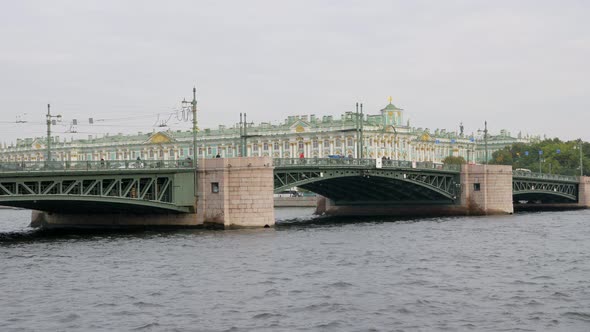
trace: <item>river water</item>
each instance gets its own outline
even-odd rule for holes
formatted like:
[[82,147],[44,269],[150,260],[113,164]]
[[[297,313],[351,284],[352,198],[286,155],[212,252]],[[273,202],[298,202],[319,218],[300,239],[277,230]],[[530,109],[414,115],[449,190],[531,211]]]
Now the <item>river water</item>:
[[37,231],[27,227],[30,217],[30,211],[0,210],[0,331],[430,331],[434,330],[515,331],[590,331],[590,211],[531,213],[500,217],[470,217],[421,219],[347,218],[314,218],[309,209],[277,209],[278,225],[273,229],[235,230],[194,230],[78,233]]

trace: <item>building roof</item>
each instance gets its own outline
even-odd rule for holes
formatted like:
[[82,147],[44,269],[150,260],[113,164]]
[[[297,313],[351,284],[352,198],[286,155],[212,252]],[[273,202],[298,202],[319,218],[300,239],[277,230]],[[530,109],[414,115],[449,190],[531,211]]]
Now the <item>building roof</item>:
[[404,109],[402,109],[397,107],[393,104],[390,102],[383,110],[382,108],[382,112],[384,110],[389,111],[400,110],[400,111]]

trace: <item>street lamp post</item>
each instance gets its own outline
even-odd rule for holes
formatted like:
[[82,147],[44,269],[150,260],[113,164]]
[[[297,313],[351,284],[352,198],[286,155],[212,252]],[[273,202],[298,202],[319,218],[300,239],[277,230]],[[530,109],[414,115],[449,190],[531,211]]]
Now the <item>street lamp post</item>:
[[[193,87],[193,99],[190,103],[191,104],[192,116],[192,124],[193,144],[193,151],[194,167],[197,168],[197,108],[196,91],[196,87]],[[183,104],[188,104],[189,102],[183,100]]]
[[357,101],[356,105],[355,122],[355,127],[356,147],[356,158],[359,159],[361,154],[360,131],[360,119],[359,108],[359,104]]
[[238,142],[239,148],[239,156],[241,157],[245,156],[243,154],[243,115],[244,114],[240,113],[239,132],[239,144]]
[[579,147],[580,153],[579,151],[580,161],[580,176],[583,176],[583,148],[582,139],[579,139]]
[[192,107],[192,113],[193,117],[192,122],[193,126],[192,131],[193,129],[193,156],[195,168],[197,167],[197,108],[196,91],[196,87],[193,87],[193,99],[191,103]]
[[394,156],[395,160],[398,160],[398,149],[399,147],[397,145],[398,138],[398,134],[396,129],[395,126],[392,125],[392,128],[394,132],[394,141],[393,145],[394,149]]
[[244,113],[244,119],[243,136],[242,153],[242,157],[248,157],[247,144],[247,138],[248,140],[247,131],[247,115],[248,114]]
[[360,159],[364,158],[364,144],[363,139],[364,141],[363,128],[364,117],[363,112],[363,105],[364,104],[360,103],[360,142],[361,154]]
[[484,137],[485,155],[485,164],[488,164],[488,136],[487,121],[485,121],[484,124]]
[[51,161],[51,130],[52,118],[56,118],[58,122],[61,122],[62,116],[60,115],[51,115],[50,110],[50,104],[47,104],[47,113],[46,117],[47,131],[47,157],[46,161],[49,162]]

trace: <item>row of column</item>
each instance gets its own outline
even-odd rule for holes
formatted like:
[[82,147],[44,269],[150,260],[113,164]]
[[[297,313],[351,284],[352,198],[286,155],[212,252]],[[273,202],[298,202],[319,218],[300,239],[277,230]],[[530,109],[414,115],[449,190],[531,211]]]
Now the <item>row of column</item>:
[[[434,161],[439,162],[446,157],[452,155],[464,157],[468,162],[479,158],[480,151],[475,152],[471,147],[466,147],[419,142],[412,144],[407,140],[390,140],[386,137],[391,143],[383,145],[381,138],[371,139],[366,139],[364,158],[379,158],[384,156],[396,160]],[[268,150],[263,149],[264,143],[248,143],[247,156],[260,156],[267,155],[273,157],[279,157],[298,158],[302,152],[305,157],[316,157],[324,158],[328,155],[361,156],[357,151],[356,139],[352,141],[353,145],[348,145],[347,137],[342,137],[340,147],[336,146],[334,138],[329,141],[329,146],[325,147],[324,140],[318,140],[318,146],[314,149],[312,140],[304,141],[281,141],[278,145],[278,151],[275,147],[274,142],[268,142]],[[189,157],[194,158],[192,148],[178,146],[171,148],[149,149],[151,148],[135,149],[131,148],[117,151],[65,153],[56,151],[54,155],[56,160],[67,160],[78,159],[77,156],[83,156],[80,160],[88,159],[86,155],[91,154],[93,160],[112,160],[112,153],[115,152],[114,160],[134,159],[139,156],[143,159],[183,159]],[[241,152],[238,144],[212,146],[200,145],[199,157],[214,157],[217,153],[223,157],[238,156]],[[40,151],[33,159],[42,160],[44,156]],[[258,144],[258,148],[255,152],[251,144]],[[284,148],[287,142],[288,149]],[[149,156],[152,150],[153,155]]]

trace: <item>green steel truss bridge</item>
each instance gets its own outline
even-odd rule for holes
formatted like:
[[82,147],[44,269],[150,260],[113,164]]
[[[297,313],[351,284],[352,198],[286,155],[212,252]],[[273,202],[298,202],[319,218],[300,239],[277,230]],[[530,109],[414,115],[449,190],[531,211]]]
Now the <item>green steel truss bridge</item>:
[[[0,205],[54,212],[75,213],[85,212],[178,213],[192,213],[195,208],[195,168],[191,160],[177,161],[126,161],[36,162],[0,163]],[[357,205],[417,205],[454,204],[461,198],[460,167],[401,161],[383,161],[381,165],[374,159],[298,159],[274,159],[274,191],[279,192],[295,187],[303,188],[332,199],[336,204]],[[536,201],[551,203],[574,203],[578,201],[578,177],[513,172],[513,201]]]
[[[428,162],[418,162],[385,160],[379,165],[375,159],[274,159],[274,181],[275,193],[294,187],[299,187],[319,194],[334,200],[336,204],[349,205],[377,204],[396,205],[423,204],[427,205],[438,204],[454,204],[460,197],[460,167],[456,165],[439,165]],[[549,203],[574,203],[578,201],[578,177],[557,175],[543,175],[527,172],[513,172],[513,197],[515,201],[525,201]]]
[[89,212],[128,212],[141,214],[146,213],[185,213],[194,212],[194,169],[191,161],[155,161],[85,162],[52,162],[0,163],[0,205],[54,212],[74,213]]
[[532,202],[539,201],[545,203],[574,203],[578,201],[579,189],[579,178],[575,176],[569,176],[546,174],[542,174],[518,171],[513,171],[513,198],[515,202],[522,201]]
[[274,181],[275,193],[294,187],[299,187],[314,192],[331,199],[338,204],[355,205],[372,204],[403,205],[414,204],[451,204],[458,199],[460,191],[460,167],[444,167],[430,163],[414,163],[406,161],[397,161],[385,160],[379,167],[375,159],[274,159]]

